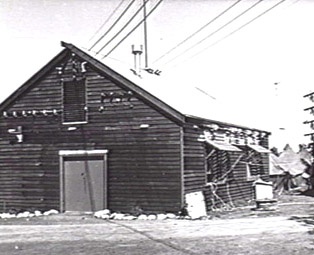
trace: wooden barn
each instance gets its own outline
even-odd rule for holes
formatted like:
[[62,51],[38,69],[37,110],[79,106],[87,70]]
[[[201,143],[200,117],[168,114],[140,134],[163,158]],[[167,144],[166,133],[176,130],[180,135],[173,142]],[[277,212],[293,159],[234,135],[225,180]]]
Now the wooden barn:
[[184,207],[186,195],[197,191],[204,194],[208,210],[216,207],[253,199],[254,193],[253,182],[260,177],[264,180],[268,180],[269,167],[268,140],[270,133],[257,129],[234,125],[197,116],[186,115],[101,62],[91,55],[74,45],[62,42],[64,49],[0,105],[0,204],[3,210],[34,208],[44,210],[53,208],[62,211],[96,211],[107,207],[113,211],[130,212],[137,210],[148,212],[177,212]]

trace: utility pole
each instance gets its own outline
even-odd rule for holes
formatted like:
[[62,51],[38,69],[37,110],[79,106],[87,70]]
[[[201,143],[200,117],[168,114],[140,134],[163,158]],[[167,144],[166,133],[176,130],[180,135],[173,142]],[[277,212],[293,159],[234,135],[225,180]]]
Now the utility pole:
[[146,16],[147,18],[146,8],[146,4],[147,0],[143,0],[143,14],[144,18],[143,16],[144,26],[144,46],[145,62],[145,68],[148,68],[148,50],[147,33],[147,21]]
[[[308,112],[312,115],[314,115],[314,92],[304,95],[304,98],[308,98],[312,102],[312,106],[309,107],[304,109],[304,111],[310,111]],[[309,145],[309,146],[311,149],[311,153],[314,158],[314,131],[312,132],[304,135],[306,136],[310,136],[311,142]],[[314,119],[310,119],[312,120],[307,120],[303,123],[305,124],[309,124],[311,129],[314,130]]]

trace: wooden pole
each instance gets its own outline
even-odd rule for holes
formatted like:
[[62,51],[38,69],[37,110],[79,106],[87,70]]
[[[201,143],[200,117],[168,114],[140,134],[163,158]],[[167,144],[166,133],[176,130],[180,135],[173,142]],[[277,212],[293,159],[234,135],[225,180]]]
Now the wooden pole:
[[149,67],[148,66],[148,50],[147,33],[147,24],[146,15],[147,17],[146,10],[146,0],[143,0],[143,13],[144,19],[143,17],[144,23],[144,45],[145,61],[145,68]]

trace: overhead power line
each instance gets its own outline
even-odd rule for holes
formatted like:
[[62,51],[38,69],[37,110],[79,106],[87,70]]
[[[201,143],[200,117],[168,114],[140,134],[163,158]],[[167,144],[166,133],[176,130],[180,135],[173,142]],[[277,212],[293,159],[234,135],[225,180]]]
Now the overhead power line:
[[119,36],[120,33],[123,32],[123,31],[133,20],[144,7],[145,5],[149,0],[145,0],[145,1],[140,7],[127,22],[110,40],[98,50],[96,54],[98,54],[107,46],[118,36]]
[[[209,46],[210,47],[213,46],[229,37],[240,30],[247,26],[259,18],[275,8],[287,0],[282,0],[280,1],[268,9],[258,15],[254,18],[250,20],[230,33],[225,36],[217,41],[211,45]],[[206,48],[205,49],[209,48],[208,47]]]
[[94,38],[102,29],[109,21],[121,6],[123,4],[124,0],[121,0],[120,2],[113,11],[108,17],[105,21],[94,34],[89,40],[90,41],[92,41]]
[[205,51],[209,48],[212,47],[217,44],[231,36],[245,27],[249,25],[256,20],[269,12],[280,5],[281,4],[287,0],[281,0],[271,7],[267,9],[252,19],[242,25],[225,36],[213,43],[207,47],[198,52],[184,61],[185,62],[197,56]]
[[135,1],[136,0],[132,0],[120,15],[117,19],[105,33],[88,49],[91,50],[106,36],[114,27],[120,20],[125,14],[133,4]]
[[175,46],[165,53],[160,57],[154,61],[154,63],[160,60],[183,44],[189,40],[197,34],[207,27],[215,21],[226,13],[242,1],[243,0],[238,0],[218,15],[212,19],[193,33],[186,38]]
[[254,8],[264,0],[260,0],[256,2],[248,8],[226,23],[208,35],[196,43],[194,44],[183,52],[177,55],[165,63],[165,65],[173,61],[184,54],[185,54],[194,48],[220,31],[232,23],[236,20],[241,17],[248,12]]
[[[124,40],[131,34],[144,22],[144,17],[132,30],[117,43],[107,54],[102,57],[102,59],[110,55]],[[147,13],[146,18],[147,19],[155,10],[161,3],[164,0],[159,0],[155,6],[148,12],[150,13]]]

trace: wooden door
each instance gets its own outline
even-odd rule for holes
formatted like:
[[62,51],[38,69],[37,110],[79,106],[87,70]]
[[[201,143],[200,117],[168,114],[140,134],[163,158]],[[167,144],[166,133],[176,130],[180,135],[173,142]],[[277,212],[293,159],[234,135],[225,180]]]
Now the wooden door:
[[91,212],[104,209],[104,201],[106,196],[105,191],[104,158],[97,156],[87,156],[83,157],[73,156],[71,157],[64,157],[63,162],[64,182],[63,186],[64,200],[64,211],[70,211]]

